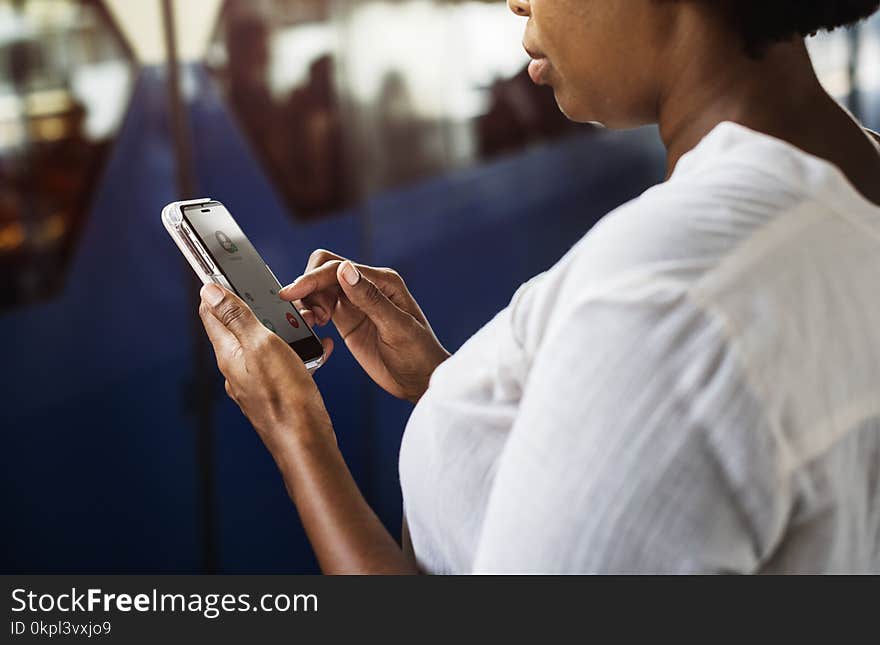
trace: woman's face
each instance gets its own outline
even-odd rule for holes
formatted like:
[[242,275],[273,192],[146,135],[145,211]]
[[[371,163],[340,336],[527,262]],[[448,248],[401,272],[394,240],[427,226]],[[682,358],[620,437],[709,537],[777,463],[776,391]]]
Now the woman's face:
[[596,121],[612,127],[630,127],[655,121],[662,68],[680,3],[654,0],[508,0],[508,5],[514,13],[528,18],[523,44],[531,56],[538,59],[531,64],[530,73],[537,82],[552,86],[559,107],[568,118],[580,122]]

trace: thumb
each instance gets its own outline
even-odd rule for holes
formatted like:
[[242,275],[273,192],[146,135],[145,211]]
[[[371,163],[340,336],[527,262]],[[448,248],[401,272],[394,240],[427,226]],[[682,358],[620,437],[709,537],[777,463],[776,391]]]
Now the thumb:
[[371,281],[367,278],[348,260],[340,264],[337,269],[337,278],[339,284],[349,301],[371,319],[378,328],[392,330],[394,326],[398,325],[407,314],[402,311]]
[[244,346],[250,345],[262,335],[266,333],[266,329],[257,319],[247,304],[231,292],[214,284],[209,284],[202,287],[200,295],[209,312]]

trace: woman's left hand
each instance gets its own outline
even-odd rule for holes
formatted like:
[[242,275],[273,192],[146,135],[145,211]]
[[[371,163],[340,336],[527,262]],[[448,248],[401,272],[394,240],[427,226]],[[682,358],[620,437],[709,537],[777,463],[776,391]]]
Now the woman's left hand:
[[[226,378],[226,390],[248,418],[274,458],[324,573],[418,573],[417,562],[402,550],[363,498],[339,450],[329,416],[317,387],[298,355],[278,336],[264,327],[244,302],[232,293],[215,285],[207,285],[201,291],[200,315],[215,351],[219,368]],[[330,340],[324,339],[325,359],[333,348]]]
[[[298,355],[286,342],[259,322],[249,307],[233,293],[216,285],[202,287],[199,313],[214,349],[219,369],[226,378],[226,392],[239,406],[256,430],[276,461],[284,455],[285,449],[298,440],[313,438],[316,433],[324,438],[335,437],[330,419],[317,386]],[[324,338],[325,358],[332,350],[332,341]]]

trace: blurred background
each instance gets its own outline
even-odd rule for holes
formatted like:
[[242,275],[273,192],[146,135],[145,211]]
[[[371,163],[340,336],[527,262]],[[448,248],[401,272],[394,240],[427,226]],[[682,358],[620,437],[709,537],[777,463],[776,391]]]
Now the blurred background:
[[[614,133],[568,123],[556,109],[551,90],[531,85],[520,43],[524,23],[497,1],[371,0],[0,0],[0,336],[8,365],[2,373],[2,540],[0,572],[310,573],[318,570],[292,505],[269,457],[237,408],[228,400],[195,316],[197,285],[159,221],[161,206],[182,197],[210,196],[226,204],[283,283],[299,276],[311,251],[319,247],[401,271],[447,349],[454,350],[507,302],[520,282],[550,266],[605,213],[664,177],[664,155],[654,128]],[[396,455],[410,405],[392,400],[366,379],[343,348],[317,376],[346,458],[369,502],[396,536],[401,517]],[[809,40],[816,67],[828,89],[873,128],[880,126],[880,22],[876,20]]]

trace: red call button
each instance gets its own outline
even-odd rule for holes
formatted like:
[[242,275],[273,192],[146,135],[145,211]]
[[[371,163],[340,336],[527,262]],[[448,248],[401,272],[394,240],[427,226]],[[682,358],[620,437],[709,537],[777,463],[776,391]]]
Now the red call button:
[[286,315],[287,321],[295,328],[299,328],[300,326],[299,322],[295,316],[291,313],[289,311]]

